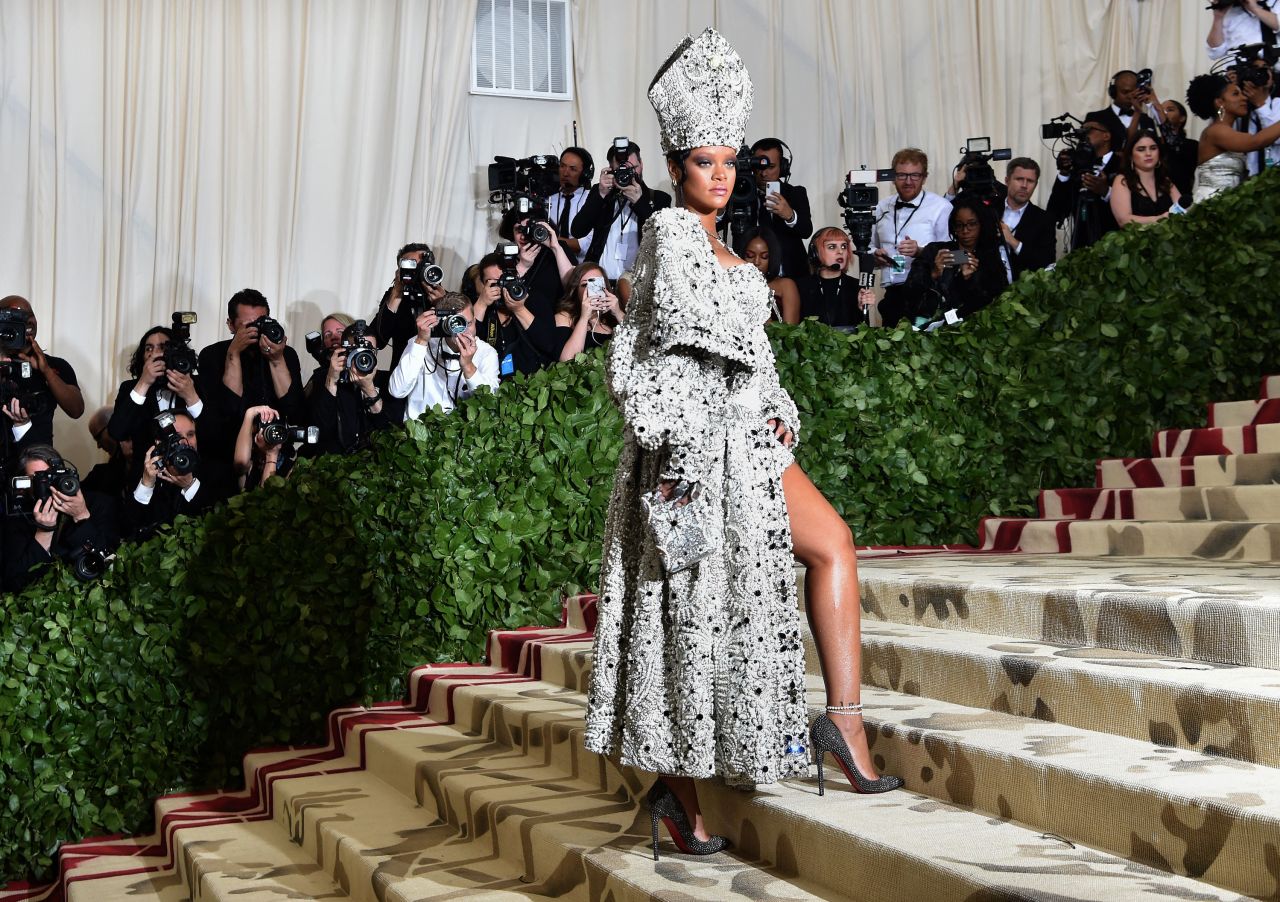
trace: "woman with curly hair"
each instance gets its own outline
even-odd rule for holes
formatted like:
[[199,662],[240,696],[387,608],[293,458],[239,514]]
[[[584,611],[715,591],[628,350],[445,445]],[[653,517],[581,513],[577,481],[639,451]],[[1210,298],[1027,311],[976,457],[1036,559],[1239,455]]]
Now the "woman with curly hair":
[[1252,134],[1238,132],[1235,128],[1236,120],[1250,112],[1248,102],[1240,87],[1220,74],[1212,73],[1198,76],[1190,82],[1187,92],[1187,104],[1196,115],[1210,122],[1199,138],[1199,163],[1194,176],[1193,197],[1196,203],[1240,184],[1247,175],[1245,154],[1263,148],[1280,140],[1280,122]]

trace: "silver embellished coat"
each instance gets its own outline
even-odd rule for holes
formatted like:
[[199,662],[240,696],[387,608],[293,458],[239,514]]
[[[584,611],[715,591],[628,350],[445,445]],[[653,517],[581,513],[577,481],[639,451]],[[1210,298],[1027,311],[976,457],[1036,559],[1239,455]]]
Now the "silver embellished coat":
[[[721,267],[697,216],[680,208],[654,214],[645,225],[627,316],[610,345],[607,370],[610,390],[625,419],[625,436],[607,517],[585,746],[641,770],[702,778],[718,774],[734,785],[768,783],[804,771],[807,760],[796,744],[805,741],[804,650],[797,604],[790,529],[781,478],[792,457],[766,423],[777,416],[798,435],[796,406],[779,384],[772,350],[763,327],[769,308],[769,287],[755,266]],[[639,499],[665,478],[698,481],[708,502],[723,514],[723,551],[680,573],[666,576]]]

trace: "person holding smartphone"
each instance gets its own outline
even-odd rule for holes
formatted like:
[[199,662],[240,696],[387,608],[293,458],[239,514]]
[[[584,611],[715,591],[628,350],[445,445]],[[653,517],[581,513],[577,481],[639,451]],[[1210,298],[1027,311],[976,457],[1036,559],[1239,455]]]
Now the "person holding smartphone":
[[948,222],[951,239],[928,244],[920,252],[905,285],[915,328],[927,328],[934,322],[952,324],[967,318],[990,304],[1011,282],[1011,272],[1005,247],[994,213],[979,200],[969,197],[960,197],[953,203]]
[[814,226],[806,188],[791,182],[793,159],[790,149],[783,140],[776,137],[767,137],[756,140],[751,147],[751,155],[756,161],[753,171],[762,200],[756,226],[770,229],[778,238],[782,252],[780,275],[796,279],[808,273],[805,241],[813,234]]
[[570,360],[582,353],[607,344],[613,337],[614,329],[626,318],[619,298],[609,287],[603,271],[598,264],[586,263],[575,268],[566,279],[567,290],[557,305],[555,317],[557,332],[565,338],[560,357],[561,362]]

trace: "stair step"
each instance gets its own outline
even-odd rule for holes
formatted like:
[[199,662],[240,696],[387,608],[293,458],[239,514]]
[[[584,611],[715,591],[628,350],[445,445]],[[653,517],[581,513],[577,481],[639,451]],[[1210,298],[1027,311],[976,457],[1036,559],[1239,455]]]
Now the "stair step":
[[1127,488],[1235,486],[1280,484],[1280,452],[1271,454],[1213,455],[1174,457],[1104,459],[1099,461],[1096,468],[1096,486],[1103,488]]
[[[866,684],[911,695],[1068,725],[1072,727],[1275,767],[1280,767],[1280,674],[1266,669],[1223,665],[1094,647],[1069,646],[976,633],[867,620],[863,624],[863,679]],[[807,637],[808,672],[818,674],[818,659],[811,637]]]
[[859,573],[864,619],[981,633],[1075,647],[1097,647],[1212,663],[1280,669],[1280,565],[1131,558],[1088,559],[1041,555],[941,554],[937,555],[859,560]]
[[1274,375],[1263,377],[1261,384],[1259,395],[1261,399],[1280,398],[1280,376]]
[[992,518],[983,518],[981,525],[982,550],[1039,554],[1064,554],[1094,556],[1183,558],[1258,562],[1280,561],[1280,522],[1233,522],[1142,520],[1120,521],[1090,520],[1042,520],[1026,518]]
[[1174,457],[1266,453],[1280,452],[1280,423],[1214,428],[1167,429],[1157,432],[1153,441],[1153,457]]
[[1276,423],[1280,422],[1280,397],[1267,399],[1210,403],[1207,426],[1212,427],[1228,427]]
[[1123,489],[1083,488],[1044,490],[1039,494],[1040,519],[1058,520],[1270,521],[1280,519],[1280,485],[1259,485],[1255,486],[1230,486]]

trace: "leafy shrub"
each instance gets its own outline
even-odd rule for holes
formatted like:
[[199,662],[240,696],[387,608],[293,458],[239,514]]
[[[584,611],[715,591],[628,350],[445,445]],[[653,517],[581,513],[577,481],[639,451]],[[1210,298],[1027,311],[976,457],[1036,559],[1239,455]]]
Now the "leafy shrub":
[[[153,795],[182,788],[223,785],[237,776],[241,753],[257,745],[315,741],[334,705],[400,694],[407,669],[422,662],[479,658],[488,629],[555,620],[561,593],[593,585],[622,423],[607,397],[598,353],[471,400],[452,416],[433,414],[377,439],[368,453],[301,464],[292,479],[235,499],[200,521],[186,520],[142,545],[124,547],[106,578],[86,586],[59,568],[0,606],[0,876],[48,875],[61,840],[146,827]],[[869,331],[846,335],[812,323],[774,331],[781,377],[803,412],[801,462],[866,544],[920,544],[967,541],[981,514],[1031,513],[1040,487],[1086,484],[1099,455],[1143,455],[1155,428],[1201,423],[1206,400],[1252,396],[1259,377],[1273,364],[1280,253],[1280,172],[1270,173],[1169,223],[1117,233],[1047,272],[1026,277],[964,328],[939,334]]]

